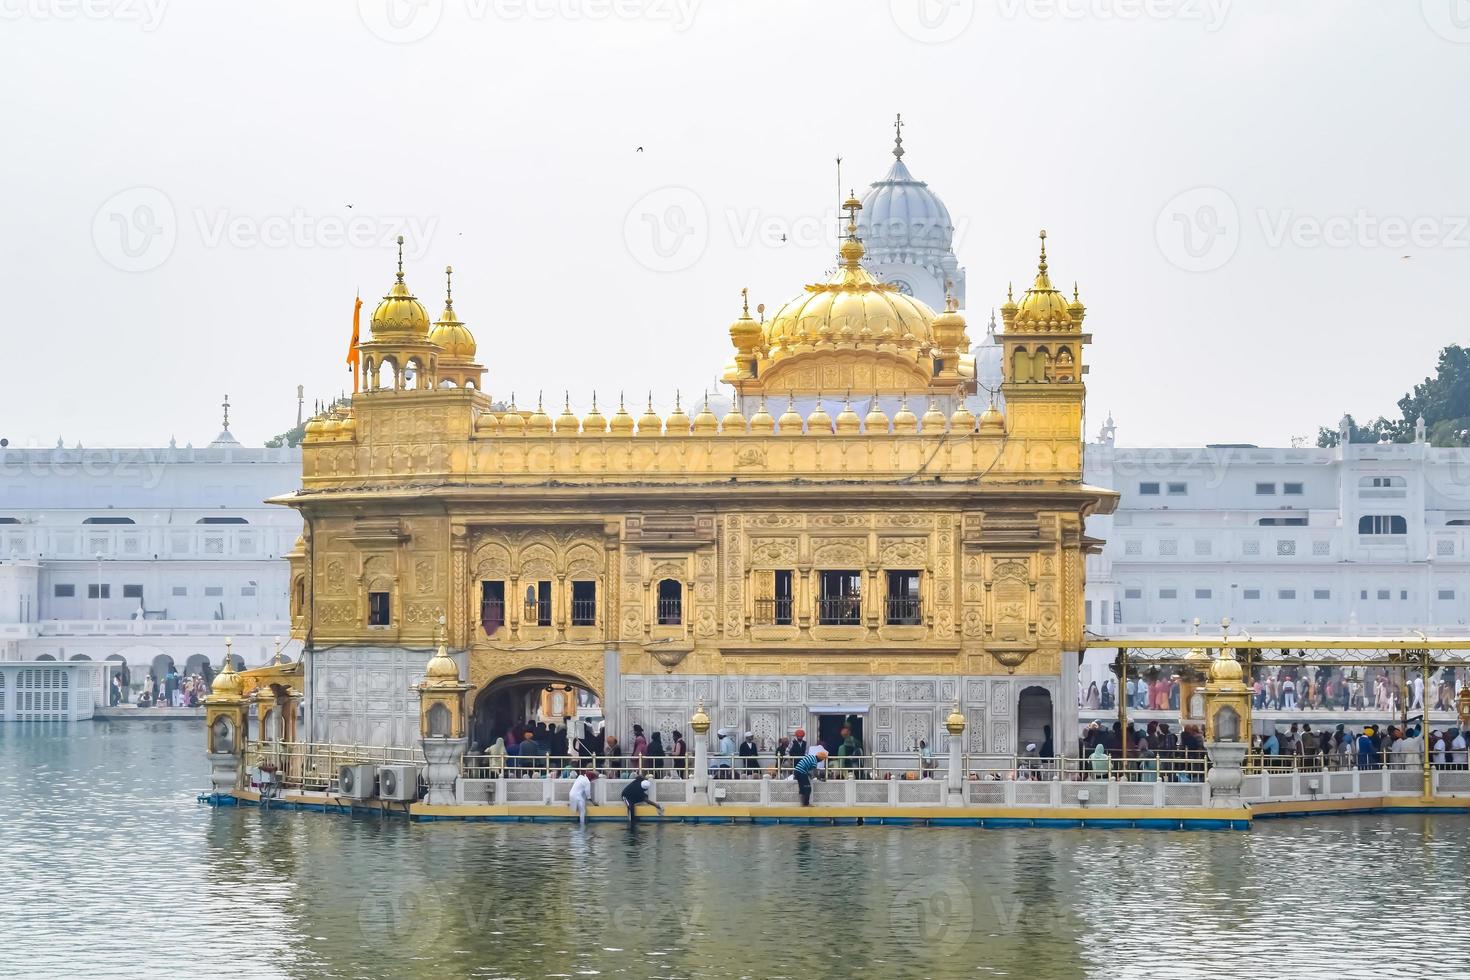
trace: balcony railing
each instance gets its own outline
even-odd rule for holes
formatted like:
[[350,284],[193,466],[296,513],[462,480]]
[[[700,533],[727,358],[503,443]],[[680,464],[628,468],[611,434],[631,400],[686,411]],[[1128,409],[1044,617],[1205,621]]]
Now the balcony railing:
[[682,624],[682,600],[678,598],[671,599],[659,599],[657,603],[657,624],[665,626],[671,625],[676,626]]
[[494,636],[505,625],[505,609],[503,600],[491,599],[481,601],[481,623],[486,636]]
[[920,625],[922,621],[921,599],[916,596],[889,596],[886,602],[886,624],[891,625]]
[[790,597],[780,598],[757,599],[755,606],[755,620],[758,625],[790,625],[793,621],[793,601]]
[[574,599],[571,604],[571,626],[588,627],[596,625],[596,599]]
[[525,604],[524,617],[524,625],[534,626],[539,625],[548,627],[551,623],[551,604],[549,599],[532,601]]
[[861,625],[861,596],[856,596],[822,597],[818,602],[818,620],[821,625],[839,625],[850,626]]

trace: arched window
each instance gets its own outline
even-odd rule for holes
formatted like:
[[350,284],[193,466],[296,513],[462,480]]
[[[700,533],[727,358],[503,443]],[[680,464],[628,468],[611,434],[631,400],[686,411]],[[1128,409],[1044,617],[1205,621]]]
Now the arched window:
[[83,520],[83,525],[132,525],[136,523],[134,519],[126,517],[107,516],[105,517],[89,517]]
[[1405,517],[1398,515],[1363,515],[1359,521],[1358,532],[1362,535],[1405,535],[1407,531],[1407,522]]
[[451,735],[451,713],[447,706],[442,703],[434,703],[427,712],[428,732],[429,737],[446,738]]
[[682,625],[682,584],[675,579],[663,579],[658,584],[657,607],[657,624],[662,625]]

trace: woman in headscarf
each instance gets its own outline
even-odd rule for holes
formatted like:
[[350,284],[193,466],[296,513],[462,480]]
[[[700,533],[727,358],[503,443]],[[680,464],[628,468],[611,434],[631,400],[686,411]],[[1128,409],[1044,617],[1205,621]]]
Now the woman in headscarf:
[[1099,708],[1100,702],[1100,695],[1098,685],[1093,681],[1089,686],[1084,701],[1084,707],[1091,709],[1095,709]]
[[1103,744],[1100,740],[1095,746],[1093,751],[1088,758],[1092,772],[1092,779],[1108,779],[1111,766],[1111,760]]
[[687,745],[681,731],[675,730],[672,734],[672,741],[669,753],[670,768],[677,778],[688,778],[689,774],[686,767]]

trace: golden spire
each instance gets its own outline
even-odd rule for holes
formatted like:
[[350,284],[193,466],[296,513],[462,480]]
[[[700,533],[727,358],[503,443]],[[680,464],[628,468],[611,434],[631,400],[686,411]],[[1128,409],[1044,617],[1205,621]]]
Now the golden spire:
[[404,283],[403,251],[404,237],[400,234],[396,240],[398,249],[397,266],[397,283]]
[[741,291],[742,299],[742,318],[749,318],[748,287],[742,287]]
[[843,205],[848,214],[847,233],[839,250],[839,255],[845,268],[851,270],[857,269],[865,251],[857,235],[856,214],[863,206],[855,195],[855,191],[850,191],[850,195]]
[[453,271],[452,266],[446,266],[445,272],[446,276],[446,311],[452,311],[452,277]]

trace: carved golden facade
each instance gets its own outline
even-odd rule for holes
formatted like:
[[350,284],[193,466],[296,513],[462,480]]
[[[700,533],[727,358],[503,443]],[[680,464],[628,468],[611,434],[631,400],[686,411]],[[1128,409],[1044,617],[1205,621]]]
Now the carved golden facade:
[[[451,308],[434,336],[411,309],[374,337],[439,376],[433,385],[365,384],[349,406],[307,425],[301,491],[277,501],[301,510],[307,531],[292,555],[292,627],[308,648],[381,647],[428,650],[443,616],[451,649],[468,652],[467,682],[476,691],[511,675],[575,681],[602,695],[614,669],[622,676],[1059,675],[1063,653],[1081,646],[1085,515],[1113,509],[1116,495],[1082,483],[1082,306],[1054,298],[1045,261],[1021,303],[1006,304],[1006,417],[992,407],[979,421],[962,404],[948,417],[934,406],[933,393],[974,390],[963,320],[953,308],[939,314],[871,279],[861,266],[861,245],[849,237],[838,276],[795,312],[782,311],[764,327],[745,317],[732,330],[737,390],[830,393],[806,416],[756,411],[632,416],[622,404],[611,417],[498,406],[473,377],[445,375],[445,363],[472,364]],[[386,303],[401,314],[411,299],[401,271]],[[871,392],[909,395],[890,419]],[[461,343],[453,358],[433,336]],[[805,315],[820,300],[823,317]]]

